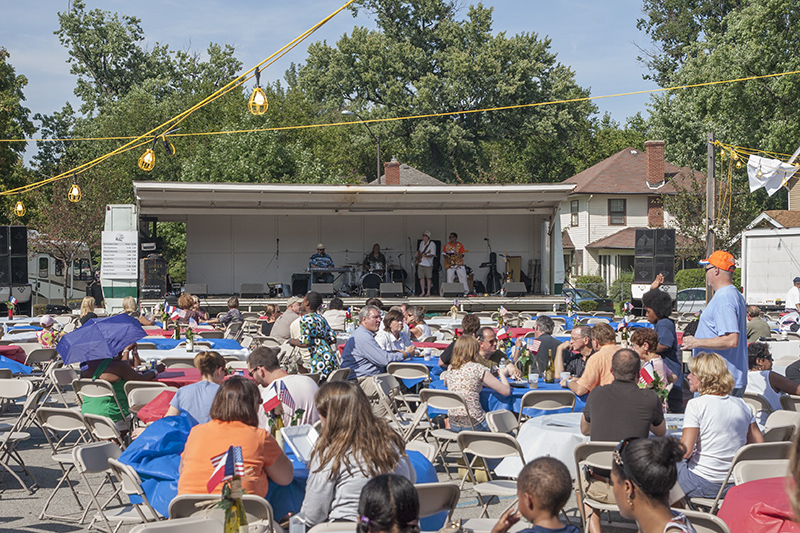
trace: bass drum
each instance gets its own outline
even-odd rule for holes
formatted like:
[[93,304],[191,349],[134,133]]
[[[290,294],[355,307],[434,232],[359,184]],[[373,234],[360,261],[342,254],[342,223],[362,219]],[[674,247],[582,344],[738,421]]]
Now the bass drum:
[[360,280],[360,285],[362,289],[379,289],[382,282],[381,276],[374,272],[370,272],[363,275]]

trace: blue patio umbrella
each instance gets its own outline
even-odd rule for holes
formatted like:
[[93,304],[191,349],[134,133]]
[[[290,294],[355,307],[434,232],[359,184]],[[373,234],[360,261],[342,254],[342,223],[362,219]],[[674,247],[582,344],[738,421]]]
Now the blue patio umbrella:
[[123,313],[115,316],[91,319],[82,326],[62,337],[56,348],[62,358],[65,365],[87,361],[114,357],[126,347],[145,337],[146,333],[137,319]]

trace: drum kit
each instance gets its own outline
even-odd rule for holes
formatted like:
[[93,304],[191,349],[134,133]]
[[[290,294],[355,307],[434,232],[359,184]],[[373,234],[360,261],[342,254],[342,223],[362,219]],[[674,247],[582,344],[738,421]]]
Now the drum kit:
[[[379,289],[381,283],[393,282],[404,283],[408,273],[399,265],[387,260],[386,263],[376,261],[370,262],[368,266],[361,263],[349,263],[344,266],[349,267],[349,271],[343,275],[343,280],[342,291],[346,292],[353,296],[363,296],[367,289]],[[385,253],[392,249],[384,248]],[[398,263],[399,257],[403,254],[398,254]]]

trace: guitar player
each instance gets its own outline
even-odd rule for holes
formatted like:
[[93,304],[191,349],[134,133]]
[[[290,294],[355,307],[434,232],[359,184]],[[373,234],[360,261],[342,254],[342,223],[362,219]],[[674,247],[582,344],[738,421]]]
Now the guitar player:
[[418,272],[418,276],[420,283],[421,296],[431,296],[431,292],[433,269],[433,259],[436,254],[436,244],[430,239],[431,235],[431,231],[424,231],[418,250],[415,255]]
[[456,275],[464,288],[464,294],[469,293],[469,289],[466,272],[463,260],[466,251],[464,247],[458,240],[457,234],[453,232],[449,234],[449,242],[444,245],[442,254],[444,261],[444,265],[447,273],[446,276],[447,283],[453,283]]

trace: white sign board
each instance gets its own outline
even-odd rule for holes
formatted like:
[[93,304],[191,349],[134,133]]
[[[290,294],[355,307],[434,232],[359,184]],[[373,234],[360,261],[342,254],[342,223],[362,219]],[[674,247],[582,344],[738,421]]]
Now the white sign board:
[[[631,287],[632,298],[637,299],[641,299],[644,293],[650,291],[650,284],[632,284]],[[659,287],[663,292],[667,292],[671,296],[674,301],[677,297],[677,285],[663,284]]]
[[133,280],[138,279],[138,231],[102,231],[102,238],[101,275],[102,279],[120,279]]

